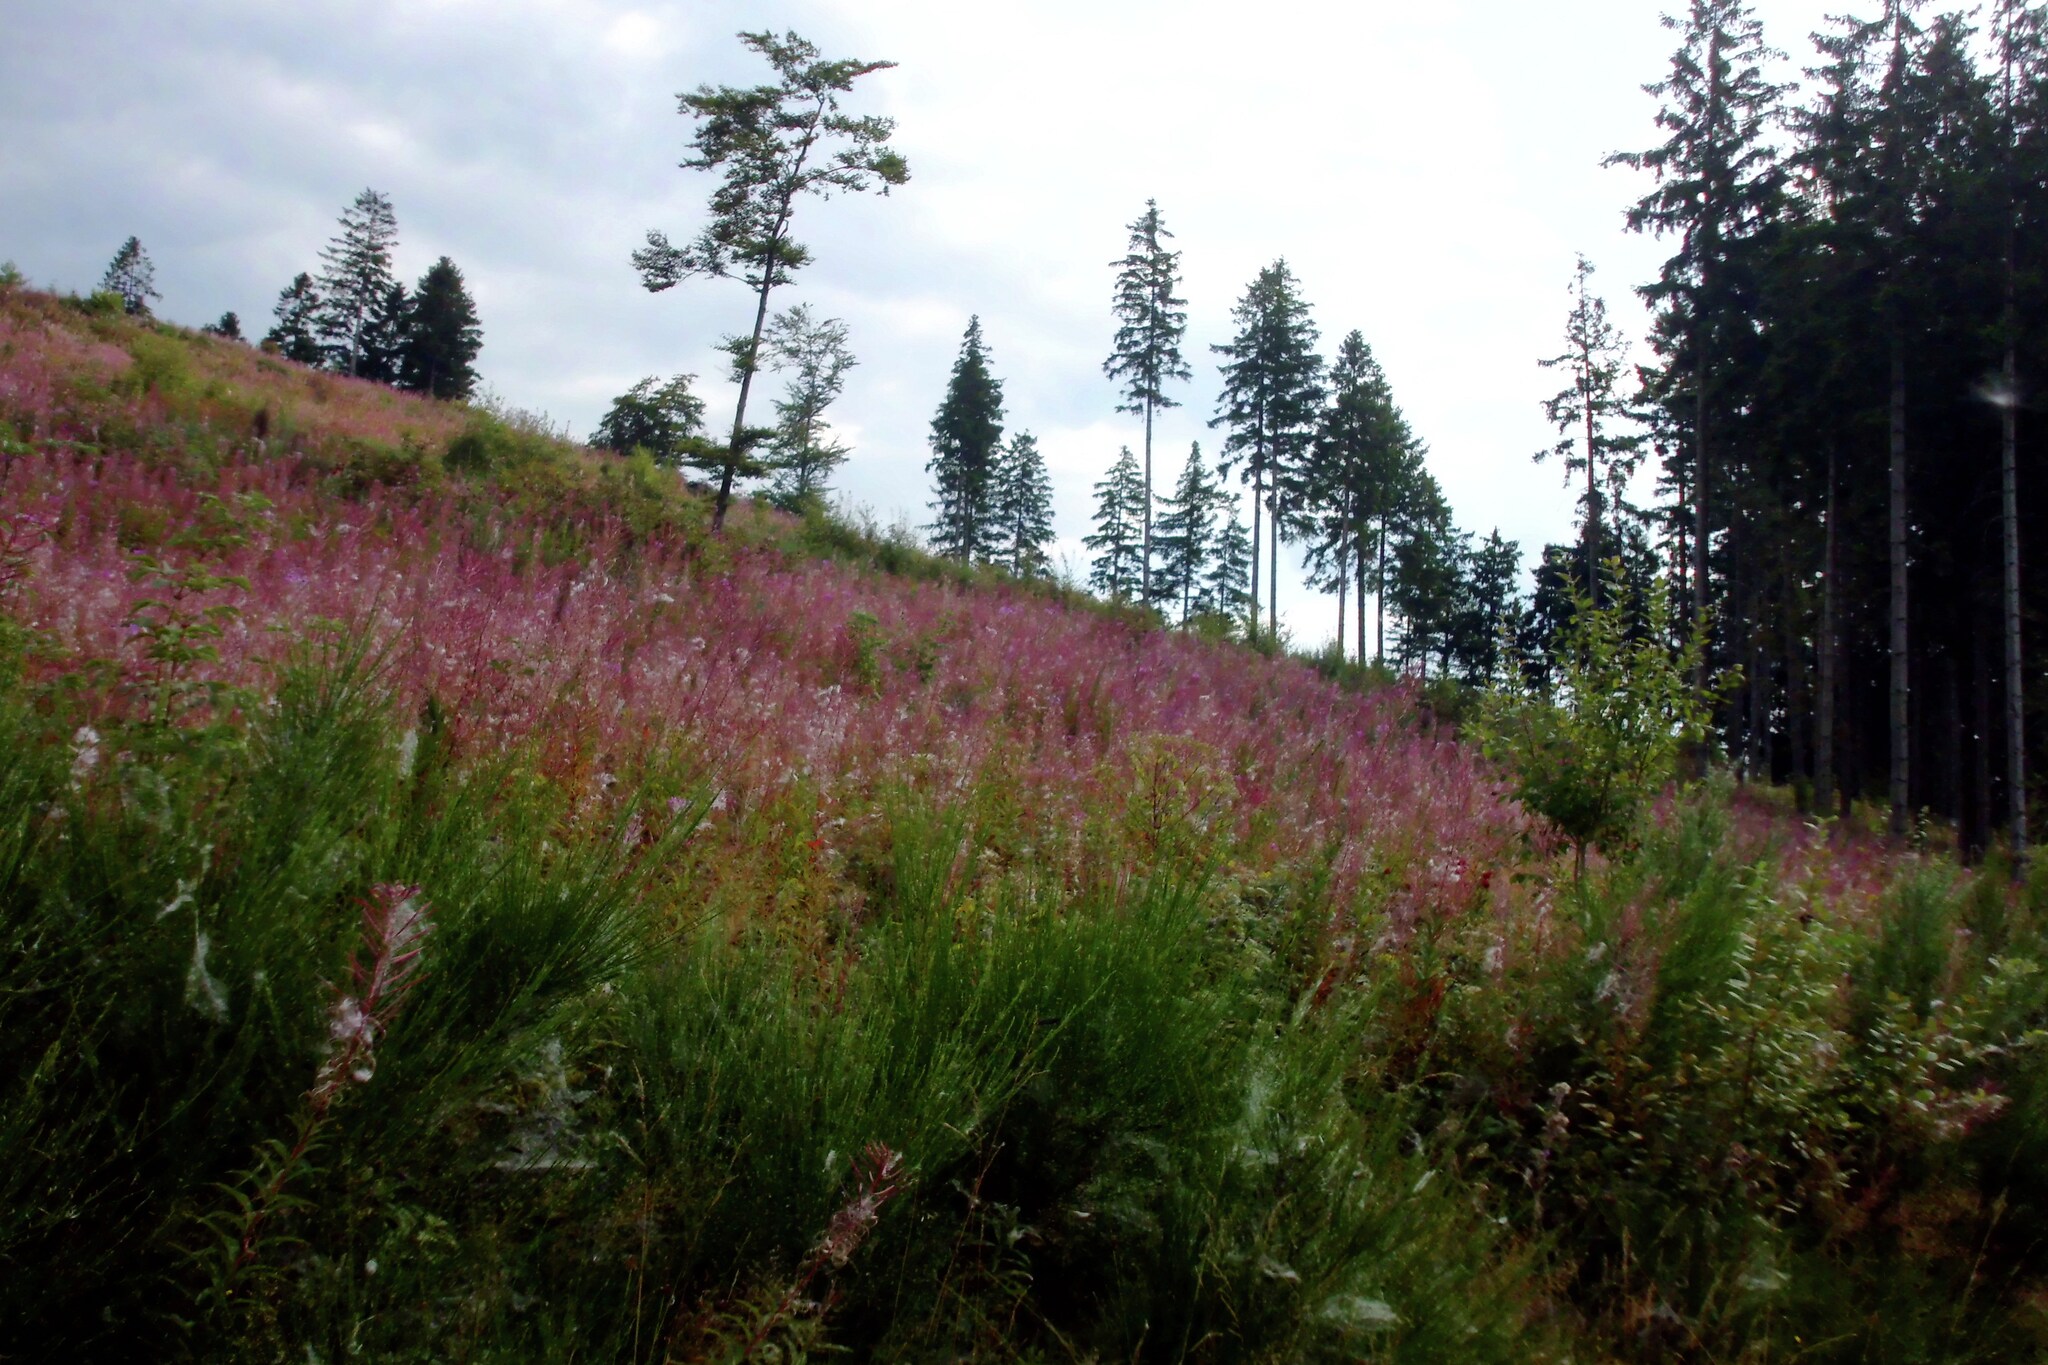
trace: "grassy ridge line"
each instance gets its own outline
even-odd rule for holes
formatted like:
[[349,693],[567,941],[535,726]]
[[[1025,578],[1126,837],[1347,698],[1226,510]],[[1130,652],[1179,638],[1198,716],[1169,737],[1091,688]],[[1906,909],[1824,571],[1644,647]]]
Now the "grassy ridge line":
[[[1402,695],[1351,696],[1301,669],[934,567],[905,550],[763,516],[712,542],[693,500],[650,470],[573,451],[533,429],[283,367],[281,389],[252,353],[18,294],[0,301],[1,513],[25,546],[0,578],[6,638],[0,768],[0,1033],[11,1045],[0,1083],[0,1336],[110,1358],[145,1329],[202,1358],[716,1359],[839,1345],[879,1359],[1673,1359],[2005,1360],[2043,1347],[2048,881],[2022,890],[1814,830],[1727,792],[1667,804],[1633,856],[1573,885],[1483,767],[1417,722]],[[417,884],[433,914],[418,987],[290,1180],[276,1180],[328,1040],[362,899]],[[890,1205],[863,1204],[853,1152],[889,1143],[909,1174]],[[251,1215],[239,1200],[269,1201],[254,1269],[221,1269]],[[298,384],[334,426],[299,420]]]

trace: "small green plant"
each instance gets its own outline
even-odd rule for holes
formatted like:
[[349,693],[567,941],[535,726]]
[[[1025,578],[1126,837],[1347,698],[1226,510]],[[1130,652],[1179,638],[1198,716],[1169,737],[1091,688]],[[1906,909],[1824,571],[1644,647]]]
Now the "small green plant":
[[25,277],[13,260],[0,260],[0,293],[11,291],[22,287],[25,282]]
[[1654,582],[1639,612],[1618,565],[1610,565],[1603,603],[1575,593],[1573,617],[1555,652],[1549,686],[1532,686],[1529,669],[1511,668],[1503,685],[1489,698],[1475,727],[1488,754],[1511,769],[1517,800],[1555,826],[1575,848],[1575,874],[1582,878],[1589,844],[1611,849],[1627,837],[1650,798],[1677,775],[1680,750],[1704,734],[1712,699],[1695,691],[1688,680],[1700,658],[1704,633],[1696,628],[1675,652],[1669,645],[1673,622],[1668,590],[1661,580]]

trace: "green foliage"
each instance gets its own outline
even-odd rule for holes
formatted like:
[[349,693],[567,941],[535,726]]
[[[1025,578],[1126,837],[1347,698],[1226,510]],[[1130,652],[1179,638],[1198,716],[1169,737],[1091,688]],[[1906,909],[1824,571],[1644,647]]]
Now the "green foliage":
[[1682,747],[1702,735],[1709,704],[1694,691],[1689,677],[1703,645],[1696,633],[1676,656],[1664,642],[1671,637],[1671,607],[1662,579],[1653,583],[1643,612],[1650,629],[1632,635],[1634,601],[1618,570],[1610,576],[1607,602],[1599,606],[1582,596],[1552,660],[1548,687],[1532,686],[1526,669],[1512,669],[1480,718],[1479,735],[1489,754],[1510,768],[1518,800],[1553,824],[1573,845],[1581,874],[1588,845],[1598,843],[1612,852],[1630,835],[1649,800],[1675,776]]
[[477,473],[514,468],[524,464],[549,460],[557,451],[554,437],[479,410],[471,413],[465,429],[450,441],[443,458],[449,469]]
[[12,259],[0,260],[0,292],[12,291],[21,288],[25,282],[25,276]]
[[643,449],[657,465],[673,468],[684,464],[698,450],[705,402],[691,390],[695,375],[679,375],[663,383],[654,376],[645,377],[615,400],[589,439],[592,446],[622,453]]
[[138,238],[132,236],[124,242],[110,262],[99,287],[99,293],[111,293],[120,299],[123,311],[130,316],[149,317],[150,301],[162,298],[154,284],[154,267]]
[[1130,449],[1124,446],[1103,480],[1095,486],[1097,501],[1093,532],[1083,539],[1083,546],[1093,552],[1088,586],[1113,602],[1131,601],[1138,596],[1143,581],[1146,490],[1142,470]]
[[929,472],[934,483],[932,542],[937,553],[969,563],[985,562],[994,554],[1000,533],[994,503],[1004,453],[1002,442],[1004,408],[1001,382],[991,374],[978,316],[971,316],[941,404],[931,423]]
[[125,339],[133,362],[130,368],[116,380],[116,391],[139,395],[146,394],[174,395],[188,390],[193,382],[187,347],[182,341],[142,330]]

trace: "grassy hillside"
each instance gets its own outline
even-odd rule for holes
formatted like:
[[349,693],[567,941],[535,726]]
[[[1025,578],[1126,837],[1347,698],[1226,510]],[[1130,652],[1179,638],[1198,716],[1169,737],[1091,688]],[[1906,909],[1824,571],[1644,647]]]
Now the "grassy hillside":
[[1667,800],[1626,858],[1596,863],[1584,883],[1490,769],[1395,689],[1359,695],[1297,663],[1172,633],[1061,592],[972,575],[826,521],[743,514],[712,539],[702,505],[660,470],[569,447],[532,419],[423,401],[19,289],[0,297],[0,1359],[125,1358],[145,1333],[162,1354],[207,1359],[716,1360],[825,1353],[912,1360],[2019,1359],[2048,1347],[2041,883],[2022,888],[1796,821],[1759,798],[1709,790]]

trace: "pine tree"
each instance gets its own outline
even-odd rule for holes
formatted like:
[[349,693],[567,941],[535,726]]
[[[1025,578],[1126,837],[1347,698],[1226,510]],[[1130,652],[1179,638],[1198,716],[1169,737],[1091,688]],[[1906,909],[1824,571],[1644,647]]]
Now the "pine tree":
[[1224,495],[1225,519],[1216,537],[1208,571],[1204,576],[1197,614],[1214,615],[1244,623],[1248,635],[1255,635],[1256,601],[1251,592],[1250,577],[1253,555],[1251,544],[1238,513],[1237,499]]
[[244,338],[237,313],[231,310],[223,313],[217,321],[202,328],[205,333],[227,340],[242,341]]
[[128,316],[150,316],[149,300],[162,298],[154,284],[154,267],[138,238],[132,235],[120,247],[108,265],[100,286],[102,291],[113,293],[120,298]]
[[482,335],[475,305],[467,290],[463,274],[450,258],[443,256],[423,274],[413,294],[409,326],[400,363],[400,380],[406,388],[441,399],[467,400],[475,388],[477,378],[474,363],[482,348]]
[[995,533],[992,558],[1020,578],[1038,578],[1046,575],[1049,565],[1047,550],[1053,539],[1052,518],[1052,486],[1045,462],[1031,433],[1019,432],[1005,445],[996,473],[992,504]]
[[301,272],[280,294],[274,309],[275,324],[265,337],[265,343],[287,359],[306,365],[320,364],[324,354],[319,333],[319,321],[323,311],[321,298],[311,274]]
[[632,259],[646,289],[658,293],[697,275],[740,279],[755,293],[756,307],[751,336],[728,339],[739,387],[728,458],[721,469],[713,525],[721,528],[735,478],[740,474],[749,442],[745,416],[753,378],[757,371],[772,292],[811,260],[809,251],[790,236],[796,203],[803,196],[874,190],[884,195],[909,179],[906,161],[887,145],[894,121],[876,116],[857,118],[839,112],[840,99],[860,77],[895,66],[885,61],[821,60],[818,48],[792,32],[779,36],[765,32],[739,34],[742,43],[771,64],[777,83],[747,88],[703,86],[679,97],[679,112],[697,121],[685,169],[721,171],[721,179],[710,200],[711,219],[689,246],[675,247],[661,231],[651,231]]
[[1569,291],[1570,303],[1563,352],[1538,362],[1545,369],[1564,369],[1570,383],[1544,403],[1545,416],[1561,435],[1557,444],[1533,457],[1540,463],[1553,457],[1561,459],[1568,483],[1574,475],[1583,475],[1582,520],[1583,572],[1594,607],[1600,605],[1603,509],[1623,510],[1625,490],[1641,461],[1643,440],[1637,432],[1614,430],[1633,417],[1618,387],[1628,359],[1628,344],[1608,318],[1604,301],[1587,287],[1594,267],[1580,254]]
[[1210,475],[1198,442],[1194,442],[1173,493],[1162,501],[1162,511],[1156,522],[1154,546],[1160,559],[1152,581],[1152,601],[1178,610],[1179,623],[1185,625],[1200,608],[1203,575],[1209,567],[1216,534],[1215,518],[1225,496]]
[[943,400],[931,426],[929,471],[934,481],[932,540],[935,552],[966,562],[987,562],[993,555],[997,535],[991,509],[1001,451],[1004,412],[1001,382],[991,376],[978,315],[970,318]]
[[1095,531],[1083,540],[1084,546],[1095,553],[1088,583],[1098,594],[1118,602],[1132,600],[1140,590],[1144,502],[1143,472],[1129,447],[1124,447],[1104,480],[1096,485],[1097,507],[1094,519]]
[[772,500],[787,509],[798,510],[821,499],[828,490],[827,480],[849,455],[848,448],[828,438],[824,414],[844,388],[846,373],[857,363],[848,348],[848,329],[839,319],[816,320],[807,304],[799,304],[773,318],[764,334],[764,346],[770,367],[791,375],[784,397],[776,402],[777,421],[770,462],[773,472]]
[[392,271],[392,253],[397,241],[397,223],[390,199],[368,187],[359,193],[339,219],[340,231],[321,252],[319,332],[331,366],[354,376],[363,373],[366,343],[377,343],[380,310],[388,310],[395,281]]
[[1211,348],[1222,356],[1223,390],[1211,426],[1227,429],[1220,466],[1226,478],[1235,466],[1253,489],[1251,592],[1256,600],[1259,586],[1262,511],[1270,536],[1268,572],[1269,631],[1277,637],[1278,544],[1288,533],[1294,512],[1283,495],[1311,444],[1321,402],[1321,357],[1313,351],[1318,334],[1284,259],[1261,271],[1232,311],[1237,331],[1231,342]]
[[702,428],[705,402],[692,392],[693,375],[679,375],[665,382],[653,376],[644,377],[614,401],[590,438],[591,446],[624,454],[643,449],[657,464],[667,467],[701,465],[703,458]]
[[1173,235],[1163,227],[1155,200],[1147,200],[1145,212],[1129,226],[1128,254],[1120,261],[1113,310],[1119,322],[1111,356],[1104,363],[1105,375],[1124,384],[1118,411],[1144,416],[1143,472],[1146,502],[1143,520],[1141,597],[1152,600],[1152,448],[1155,411],[1179,405],[1164,393],[1169,381],[1188,381],[1192,373],[1179,348],[1186,326],[1185,300],[1177,297],[1179,254],[1163,244]]

